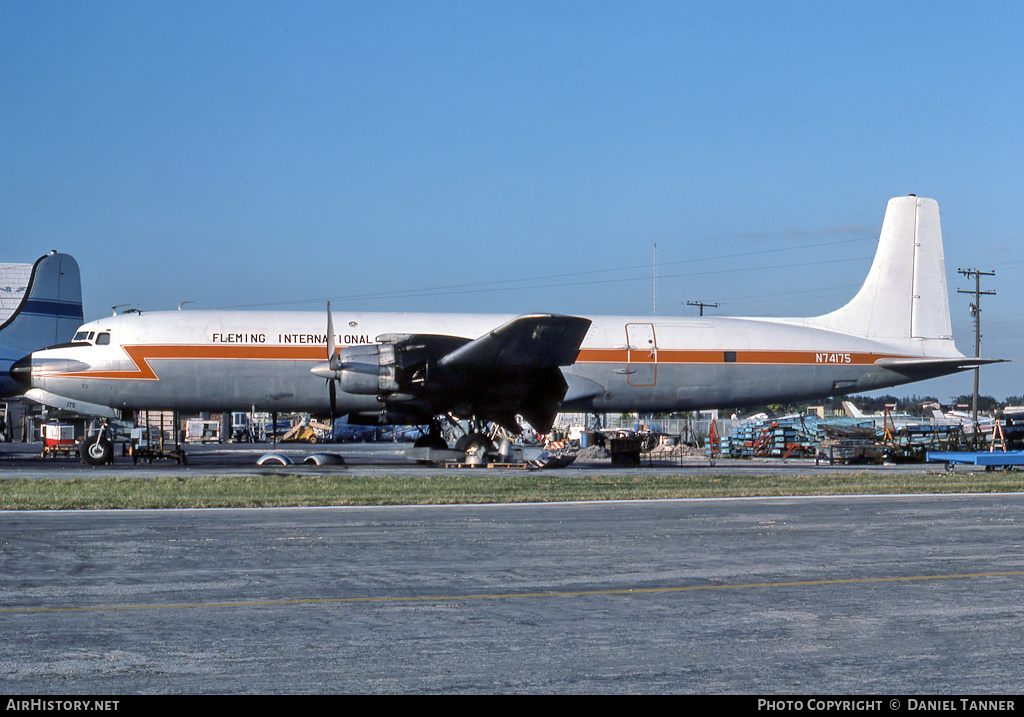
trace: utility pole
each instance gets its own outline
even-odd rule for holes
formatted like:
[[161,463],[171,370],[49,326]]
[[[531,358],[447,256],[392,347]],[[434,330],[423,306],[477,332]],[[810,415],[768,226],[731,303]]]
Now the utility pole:
[[698,306],[701,318],[704,314],[704,308],[707,307],[712,308],[716,308],[719,306],[718,303],[708,303],[697,301],[688,301],[686,305],[694,306]]
[[[980,296],[985,295],[996,295],[995,291],[980,291],[980,281],[982,276],[995,276],[995,271],[985,272],[975,269],[958,269],[958,273],[969,277],[973,276],[975,280],[975,287],[973,291],[958,290],[958,294],[973,294],[975,298],[969,309],[975,321],[975,358],[980,357],[980,345],[981,333],[980,328],[981,317]],[[974,372],[974,385],[972,415],[974,426],[974,440],[976,444],[978,431],[978,404],[980,367],[975,367]]]

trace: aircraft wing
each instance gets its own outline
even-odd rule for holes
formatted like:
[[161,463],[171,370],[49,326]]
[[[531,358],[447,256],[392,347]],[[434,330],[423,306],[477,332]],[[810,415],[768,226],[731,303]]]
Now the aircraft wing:
[[[445,335],[406,334],[378,336],[379,348],[368,349],[375,354],[373,370],[385,377],[373,386],[379,386],[378,400],[399,410],[415,410],[430,415],[449,413],[497,423],[513,433],[521,432],[516,416],[523,416],[540,434],[550,431],[569,386],[559,368],[574,363],[591,321],[585,318],[544,314],[518,317],[473,340]],[[339,356],[336,366],[358,372],[348,360],[364,349],[344,349]],[[331,370],[325,366],[316,370],[322,375]],[[345,378],[341,372],[336,373],[345,389]]]
[[519,317],[452,351],[438,361],[439,366],[446,369],[475,371],[539,369],[572,365],[575,361],[582,342],[591,324],[591,320],[577,317],[554,315],[532,315]]
[[438,367],[452,383],[452,396],[462,396],[472,402],[474,414],[485,420],[493,421],[514,433],[520,431],[515,415],[521,415],[540,433],[550,432],[569,387],[559,367],[572,365],[576,361],[580,346],[591,324],[591,320],[577,317],[552,315],[532,315],[519,317],[448,353],[438,361]]

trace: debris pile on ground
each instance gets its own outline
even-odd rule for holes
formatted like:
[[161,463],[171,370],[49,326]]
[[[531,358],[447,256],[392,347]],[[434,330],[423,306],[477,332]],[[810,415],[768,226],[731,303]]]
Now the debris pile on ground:
[[610,457],[610,453],[604,446],[592,445],[578,449],[575,453],[578,460],[587,461],[597,461],[606,459]]

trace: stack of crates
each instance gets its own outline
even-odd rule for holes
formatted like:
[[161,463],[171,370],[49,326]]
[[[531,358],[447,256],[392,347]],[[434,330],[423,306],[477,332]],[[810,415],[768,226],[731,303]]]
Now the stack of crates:
[[808,435],[802,418],[797,418],[797,422],[774,420],[739,425],[731,435],[722,440],[722,455],[737,458],[764,457],[788,457],[804,455],[813,450],[815,441]]

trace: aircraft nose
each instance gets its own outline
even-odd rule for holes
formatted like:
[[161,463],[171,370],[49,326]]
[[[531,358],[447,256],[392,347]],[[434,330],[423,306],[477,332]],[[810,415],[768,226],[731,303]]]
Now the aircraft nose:
[[68,373],[84,371],[89,369],[90,365],[84,362],[65,358],[40,358],[34,355],[30,354],[14,362],[11,367],[10,372],[12,377],[27,388],[39,387],[41,383],[40,379],[49,376],[58,376],[63,373]]
[[10,370],[10,374],[14,379],[27,388],[31,388],[32,370],[32,358],[30,354],[12,363]]

